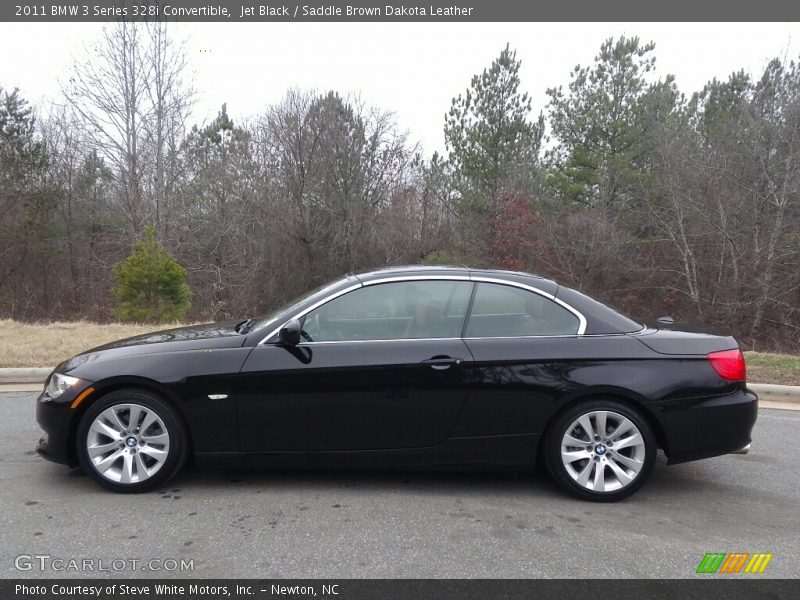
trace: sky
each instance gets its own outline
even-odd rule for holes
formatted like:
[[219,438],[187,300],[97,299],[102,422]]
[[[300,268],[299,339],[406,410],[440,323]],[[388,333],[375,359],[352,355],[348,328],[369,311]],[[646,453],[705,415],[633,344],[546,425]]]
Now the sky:
[[[281,99],[290,87],[357,95],[364,103],[395,113],[399,127],[428,154],[444,150],[443,123],[453,97],[466,90],[473,75],[485,69],[508,43],[521,59],[521,88],[530,94],[535,114],[547,107],[547,88],[567,85],[572,68],[591,63],[606,37],[633,36],[656,43],[657,73],[675,75],[680,89],[687,95],[702,88],[712,77],[724,78],[740,68],[757,77],[771,57],[800,58],[800,23],[307,23],[185,23],[174,26],[173,33],[185,40],[193,84],[199,93],[192,117],[195,124],[213,119],[224,101],[233,119],[253,117]],[[101,34],[102,23],[0,23],[0,87],[19,89],[34,105],[56,100],[74,62],[82,60],[87,45]]]

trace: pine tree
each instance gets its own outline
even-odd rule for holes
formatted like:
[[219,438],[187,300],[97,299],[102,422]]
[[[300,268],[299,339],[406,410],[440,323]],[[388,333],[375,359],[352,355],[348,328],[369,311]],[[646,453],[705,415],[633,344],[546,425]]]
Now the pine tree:
[[178,321],[183,319],[191,305],[190,299],[191,293],[186,283],[187,271],[175,261],[157,240],[153,226],[147,226],[144,238],[136,242],[133,252],[127,259],[117,264],[114,269],[116,281],[113,292],[117,301],[116,316],[123,321],[150,322]]
[[466,93],[453,99],[451,109],[445,117],[444,133],[448,152],[449,169],[453,176],[453,205],[458,218],[458,252],[461,258],[477,265],[493,255],[495,217],[498,213],[498,203],[509,194],[515,197],[529,196],[533,189],[538,167],[538,158],[544,127],[542,115],[536,122],[530,121],[531,101],[527,94],[520,92],[520,62],[516,57],[516,53],[507,46],[489,68],[474,76]]
[[623,37],[617,40],[610,38],[603,43],[592,67],[578,66],[573,70],[567,92],[560,87],[548,89],[551,129],[558,144],[551,154],[555,167],[551,172],[550,182],[564,199],[589,207],[612,208],[627,208],[643,197],[654,151],[655,132],[676,107],[678,95],[672,75],[653,83],[648,81],[655,69],[654,43],[641,44],[638,38]]
[[453,99],[451,108],[445,118],[444,133],[450,161],[454,169],[462,197],[468,198],[480,208],[488,209],[497,198],[512,187],[519,188],[522,180],[529,177],[535,170],[544,127],[542,115],[535,123],[528,120],[531,109],[530,97],[519,90],[520,83],[519,70],[522,62],[516,59],[516,53],[507,46],[484,72],[474,76],[466,93]]
[[39,297],[32,298],[28,286],[32,280],[39,280],[39,274],[58,252],[52,241],[58,231],[54,217],[60,192],[47,179],[48,155],[33,109],[17,90],[9,91],[0,87],[0,310],[8,310],[13,316],[13,307],[39,301],[47,301],[47,292],[42,292]]

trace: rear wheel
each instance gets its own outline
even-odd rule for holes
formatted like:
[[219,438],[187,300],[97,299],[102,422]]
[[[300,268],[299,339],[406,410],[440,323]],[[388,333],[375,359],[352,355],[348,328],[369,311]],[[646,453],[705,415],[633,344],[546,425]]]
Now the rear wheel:
[[565,489],[574,495],[594,501],[616,501],[631,495],[643,485],[653,469],[657,447],[652,429],[640,412],[620,402],[612,400],[595,400],[579,404],[560,415],[550,428],[546,440],[546,464],[554,479]]
[[182,421],[172,406],[161,397],[149,391],[134,389],[125,389],[109,393],[91,406],[81,420],[77,434],[78,456],[82,468],[101,485],[114,491],[128,493],[148,491],[163,484],[177,473],[185,462],[188,452],[188,438]]

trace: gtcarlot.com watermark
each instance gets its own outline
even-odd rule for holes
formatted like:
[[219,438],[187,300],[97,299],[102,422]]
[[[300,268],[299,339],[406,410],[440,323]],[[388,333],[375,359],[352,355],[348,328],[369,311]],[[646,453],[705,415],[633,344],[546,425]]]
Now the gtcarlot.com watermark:
[[148,559],[134,558],[92,558],[88,557],[74,558],[61,557],[44,554],[20,554],[15,557],[14,566],[18,571],[61,572],[130,572],[139,571],[168,572],[189,572],[194,571],[194,559],[152,558]]

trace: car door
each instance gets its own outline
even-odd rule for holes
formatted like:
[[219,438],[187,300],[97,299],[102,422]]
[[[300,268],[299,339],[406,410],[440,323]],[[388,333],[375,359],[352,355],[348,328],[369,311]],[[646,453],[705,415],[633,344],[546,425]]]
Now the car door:
[[581,339],[577,334],[580,324],[579,318],[545,294],[508,284],[477,282],[463,337],[475,359],[465,377],[469,390],[463,413],[454,436],[460,437],[535,434],[541,432],[547,418],[552,412],[556,398],[576,384],[571,377]]
[[443,443],[451,433],[465,400],[464,372],[472,357],[460,336],[473,284],[467,281],[427,280],[369,284],[336,298],[299,317],[302,327],[302,342],[293,346],[274,341],[255,347],[242,367],[237,404],[240,446],[245,452],[367,450],[428,447]]

